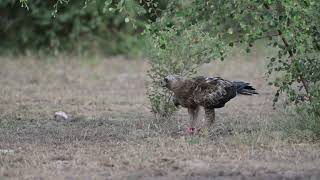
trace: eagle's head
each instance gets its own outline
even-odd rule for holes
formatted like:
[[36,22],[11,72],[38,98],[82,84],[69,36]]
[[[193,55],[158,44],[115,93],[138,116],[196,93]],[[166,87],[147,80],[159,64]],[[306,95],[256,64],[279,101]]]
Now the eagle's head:
[[170,90],[172,90],[179,86],[179,85],[183,80],[183,78],[179,76],[175,75],[169,75],[165,77],[164,77],[163,81],[161,83],[162,87],[165,87],[169,89]]

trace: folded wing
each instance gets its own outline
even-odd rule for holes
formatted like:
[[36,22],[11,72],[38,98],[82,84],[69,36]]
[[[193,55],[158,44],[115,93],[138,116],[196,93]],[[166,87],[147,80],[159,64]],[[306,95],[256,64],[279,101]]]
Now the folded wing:
[[234,83],[227,80],[225,80],[219,77],[206,77],[200,76],[193,79],[197,85],[193,93],[194,101],[198,104],[206,108],[219,108],[224,107],[225,103],[236,96],[237,92],[237,89]]

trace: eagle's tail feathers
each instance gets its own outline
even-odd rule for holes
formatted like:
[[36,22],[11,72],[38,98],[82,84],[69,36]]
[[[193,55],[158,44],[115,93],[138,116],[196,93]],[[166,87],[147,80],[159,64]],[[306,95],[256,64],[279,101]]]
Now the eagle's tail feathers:
[[253,87],[248,83],[240,81],[233,81],[233,85],[234,83],[237,89],[237,93],[239,94],[248,95],[258,94],[258,93],[254,87]]

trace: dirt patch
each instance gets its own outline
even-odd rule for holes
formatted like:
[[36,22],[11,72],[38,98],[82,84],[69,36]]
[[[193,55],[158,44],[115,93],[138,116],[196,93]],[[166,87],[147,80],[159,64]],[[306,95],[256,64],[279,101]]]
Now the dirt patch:
[[[274,110],[271,105],[273,89],[266,84],[262,61],[256,61],[260,58],[254,55],[247,58],[235,56],[227,62],[215,62],[201,67],[201,74],[220,76],[231,79],[251,82],[258,90],[261,95],[252,97],[240,96],[217,111],[217,121],[214,128],[206,135],[189,136],[180,132],[185,130],[188,118],[186,111],[182,109],[171,119],[159,121],[151,114],[145,92],[147,63],[143,61],[126,60],[122,58],[105,59],[88,63],[74,59],[64,59],[52,61],[46,61],[30,58],[14,59],[0,58],[0,94],[0,179],[319,179],[320,156],[318,144],[291,144],[281,140],[278,131],[271,131],[269,127],[274,118],[285,118],[289,115],[282,109]],[[55,121],[54,113],[58,111],[63,111],[72,117],[68,120]],[[203,113],[197,126],[203,126]]]

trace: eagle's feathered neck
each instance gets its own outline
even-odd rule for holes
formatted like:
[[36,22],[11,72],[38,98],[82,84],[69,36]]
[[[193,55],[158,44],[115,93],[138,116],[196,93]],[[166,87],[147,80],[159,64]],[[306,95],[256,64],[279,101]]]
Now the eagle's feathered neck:
[[193,81],[192,80],[184,79],[180,79],[180,80],[174,83],[172,87],[172,91],[176,94],[179,95],[177,94],[182,94],[189,93],[194,90],[194,85],[195,85]]

